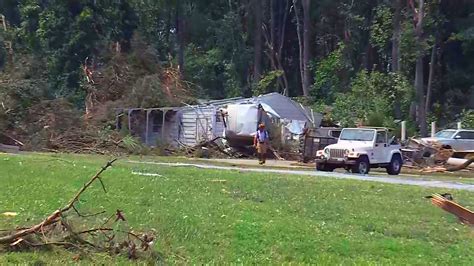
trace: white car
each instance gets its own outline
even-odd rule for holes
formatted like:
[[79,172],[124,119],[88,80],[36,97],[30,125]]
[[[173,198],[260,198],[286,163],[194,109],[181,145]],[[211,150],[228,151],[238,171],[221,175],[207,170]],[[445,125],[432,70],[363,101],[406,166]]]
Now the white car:
[[437,132],[432,138],[422,138],[423,141],[428,142],[439,142],[444,146],[449,147],[456,151],[474,150],[474,130],[464,129],[454,130],[456,129],[448,129]]
[[320,171],[332,171],[336,168],[344,168],[358,174],[368,174],[371,168],[381,167],[386,168],[388,174],[397,176],[400,172],[403,164],[402,155],[400,150],[401,146],[394,142],[394,138],[388,140],[388,129],[384,128],[344,128],[341,133],[337,143],[328,146],[323,150],[317,151],[316,158],[316,168]]

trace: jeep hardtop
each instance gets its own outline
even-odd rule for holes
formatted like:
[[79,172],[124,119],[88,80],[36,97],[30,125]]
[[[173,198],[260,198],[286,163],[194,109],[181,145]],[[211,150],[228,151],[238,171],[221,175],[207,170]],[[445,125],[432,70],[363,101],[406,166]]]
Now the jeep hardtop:
[[322,150],[318,150],[316,156],[316,168],[320,171],[332,171],[336,168],[343,168],[354,173],[363,174],[368,174],[371,168],[386,168],[388,174],[393,175],[398,175],[401,170],[403,162],[399,144],[394,141],[394,137],[389,139],[389,130],[386,128],[344,128],[341,133],[337,143],[328,146]]

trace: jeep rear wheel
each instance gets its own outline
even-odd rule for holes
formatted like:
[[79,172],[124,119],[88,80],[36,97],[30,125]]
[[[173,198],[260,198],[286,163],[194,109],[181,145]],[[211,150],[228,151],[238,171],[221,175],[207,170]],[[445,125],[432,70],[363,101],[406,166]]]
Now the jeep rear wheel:
[[356,162],[356,163],[352,168],[352,173],[366,175],[364,174],[368,174],[370,170],[370,164],[368,158],[365,156],[361,156]]
[[396,155],[393,155],[390,163],[387,167],[386,169],[388,174],[391,175],[398,175],[400,172],[402,167],[402,163],[403,163],[400,155],[398,154],[394,154]]
[[326,164],[318,164],[317,163],[316,168],[318,171],[330,172],[334,171],[335,168],[333,166]]

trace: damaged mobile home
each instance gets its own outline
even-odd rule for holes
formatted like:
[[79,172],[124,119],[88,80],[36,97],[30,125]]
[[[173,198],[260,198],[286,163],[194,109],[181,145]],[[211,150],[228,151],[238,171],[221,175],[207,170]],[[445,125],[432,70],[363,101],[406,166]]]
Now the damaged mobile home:
[[321,121],[322,116],[285,96],[278,93],[271,93],[250,98],[235,98],[207,101],[197,105],[177,107],[147,108],[124,108],[117,110],[117,130],[127,130],[130,134],[139,138],[148,146],[154,146],[165,144],[175,146],[184,145],[193,146],[201,142],[221,137],[227,140],[230,146],[251,144],[252,139],[260,122],[264,122],[272,130],[279,130],[283,140],[301,134],[305,127],[318,127]]

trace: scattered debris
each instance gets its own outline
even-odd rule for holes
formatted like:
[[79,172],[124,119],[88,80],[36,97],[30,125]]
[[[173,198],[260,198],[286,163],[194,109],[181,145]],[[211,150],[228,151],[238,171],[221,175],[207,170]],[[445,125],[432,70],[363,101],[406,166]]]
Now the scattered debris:
[[204,158],[215,157],[219,157],[218,154],[221,154],[227,157],[235,158],[239,158],[246,157],[245,155],[234,148],[229,146],[224,142],[222,137],[216,137],[210,140],[201,142],[196,145],[192,146],[187,145],[181,141],[177,139],[175,140],[186,155],[190,156],[194,156]]
[[422,167],[437,164],[441,164],[446,162],[453,154],[453,150],[448,147],[445,147],[440,144],[436,142],[427,142],[413,138],[409,139],[402,149],[402,153],[405,159],[411,162],[416,166]]
[[470,165],[474,162],[474,156],[470,158],[474,153],[464,152],[461,154],[468,159],[462,159],[452,158],[460,154],[449,146],[445,146],[438,142],[434,141],[429,141],[429,142],[412,138],[409,140],[401,150],[405,161],[409,163],[404,166],[412,168],[417,168],[421,170],[419,171],[424,173],[447,172],[459,171],[465,169],[469,170],[474,165]]
[[468,169],[474,166],[474,165],[472,165],[474,162],[474,158],[466,159],[468,160],[462,159],[458,159],[462,161],[463,162],[454,164],[452,161],[453,158],[450,158],[445,164],[444,166],[434,166],[432,167],[428,166],[421,169],[421,172],[425,173],[429,173],[442,172],[440,173],[446,172],[450,172],[459,171],[467,168]]
[[6,217],[14,217],[18,215],[18,213],[14,212],[3,212],[2,215]]
[[[442,195],[438,194],[434,194],[431,196],[431,200],[433,204],[452,214],[456,215],[460,221],[461,222],[467,224],[474,225],[474,212],[460,205],[452,200],[452,195],[448,193],[446,193]],[[447,197],[446,195],[447,194],[451,197]]]
[[2,246],[9,251],[20,251],[32,248],[39,248],[49,246],[59,246],[81,252],[81,254],[87,254],[85,250],[91,250],[99,252],[108,252],[111,254],[122,254],[131,259],[137,259],[142,252],[151,252],[150,246],[154,244],[154,236],[149,233],[140,233],[129,230],[122,230],[123,226],[118,226],[117,223],[121,223],[127,225],[127,221],[122,210],[117,210],[111,215],[96,220],[106,221],[99,225],[91,228],[86,228],[85,217],[93,217],[102,215],[106,212],[100,212],[93,214],[82,214],[78,209],[76,205],[80,200],[82,194],[96,181],[100,182],[104,192],[107,192],[100,175],[110,167],[117,159],[110,161],[95,174],[74,196],[67,205],[53,212],[39,223],[28,227],[24,227],[8,230],[6,234],[0,235],[0,247]]

